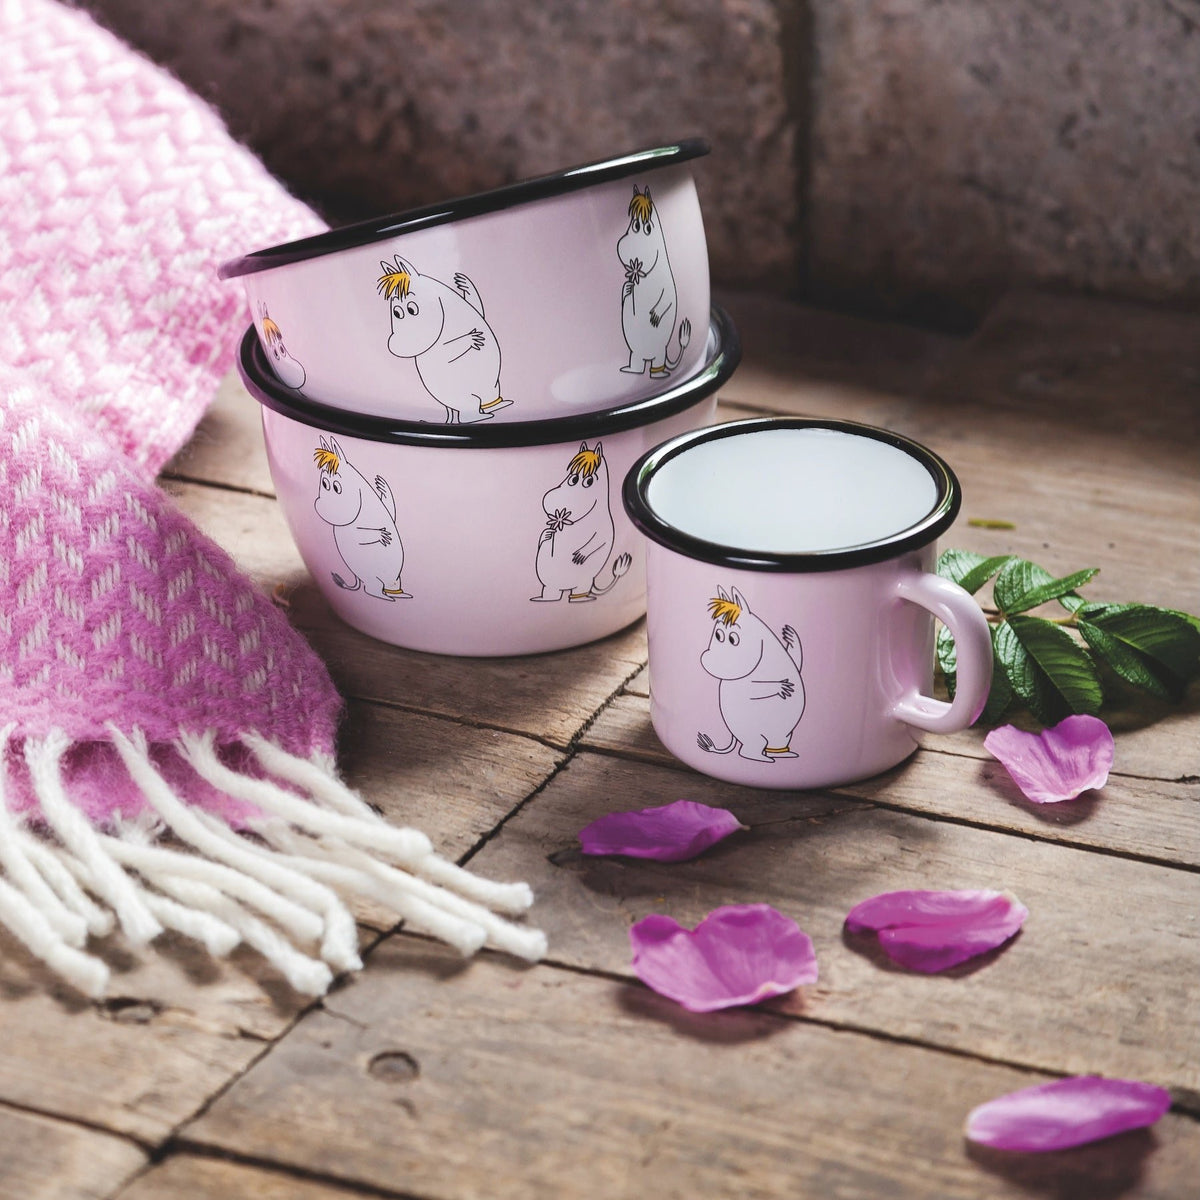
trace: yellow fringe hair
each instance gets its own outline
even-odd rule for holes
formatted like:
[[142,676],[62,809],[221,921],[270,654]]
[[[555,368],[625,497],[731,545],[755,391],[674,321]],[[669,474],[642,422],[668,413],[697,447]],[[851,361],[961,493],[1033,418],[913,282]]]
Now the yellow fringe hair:
[[628,213],[631,218],[636,218],[644,223],[649,221],[654,211],[653,204],[648,191],[644,194],[638,192],[635,187],[635,192],[629,203]]
[[739,619],[743,609],[736,601],[720,597],[715,597],[709,600],[708,607],[710,615],[714,620],[721,620],[727,627]]
[[262,324],[263,335],[269,342],[282,341],[283,337],[282,333],[277,323],[269,317],[262,317]]
[[340,459],[335,451],[322,447],[315,450],[313,457],[320,470],[333,474],[337,474],[340,468]]
[[378,290],[389,300],[396,298],[405,299],[409,293],[411,281],[409,273],[401,269],[384,273],[378,280]]
[[589,477],[595,474],[599,468],[602,456],[593,450],[580,450],[571,460],[568,466],[568,474],[577,473],[585,477]]

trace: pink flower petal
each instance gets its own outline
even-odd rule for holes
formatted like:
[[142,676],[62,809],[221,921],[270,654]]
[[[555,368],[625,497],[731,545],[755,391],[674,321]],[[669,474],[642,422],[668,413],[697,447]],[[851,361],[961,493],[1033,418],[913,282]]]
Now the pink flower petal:
[[688,930],[666,915],[654,914],[636,923],[630,931],[634,971],[647,986],[694,1012],[707,1012],[739,1005],[750,1005],[790,991],[799,985],[817,982],[818,968],[812,941],[794,922],[767,904],[723,906],[710,913],[694,930]]
[[855,906],[845,920],[849,933],[877,932],[885,954],[907,968],[927,973],[939,972],[996,948],[1014,936],[1022,926],[1029,910],[1010,894],[986,890],[924,891],[896,891],[878,895]]
[[694,858],[730,834],[744,827],[730,811],[687,800],[680,800],[666,806],[607,814],[587,826],[578,834],[584,855],[621,855],[673,862]]
[[967,1117],[965,1132],[969,1140],[1003,1150],[1028,1151],[1050,1151],[1068,1148],[1153,1124],[1170,1108],[1170,1096],[1164,1089],[1141,1082],[1080,1075],[1012,1092],[977,1107]]
[[1114,743],[1111,732],[1103,721],[1088,715],[1074,715],[1039,734],[1026,733],[1010,725],[992,730],[984,740],[985,748],[1004,765],[1025,796],[1034,803],[1054,803],[1074,798],[1086,790],[1104,787],[1113,763]]

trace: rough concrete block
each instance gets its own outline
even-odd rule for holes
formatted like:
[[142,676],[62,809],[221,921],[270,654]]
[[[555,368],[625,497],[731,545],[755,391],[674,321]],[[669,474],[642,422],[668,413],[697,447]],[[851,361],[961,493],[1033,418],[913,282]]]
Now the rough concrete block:
[[100,21],[162,63],[219,109],[236,136],[253,147],[278,176],[336,220],[406,209],[604,156],[699,133],[712,141],[713,155],[696,165],[714,276],[730,284],[784,288],[794,283],[797,257],[795,131],[784,84],[791,27],[772,0],[622,0],[600,4],[585,0],[453,0],[386,3],[358,0],[81,0]]
[[862,308],[971,318],[1013,281],[1029,281],[1153,300],[1200,301],[1200,2],[1189,0],[812,0],[815,44],[808,219],[811,294]]

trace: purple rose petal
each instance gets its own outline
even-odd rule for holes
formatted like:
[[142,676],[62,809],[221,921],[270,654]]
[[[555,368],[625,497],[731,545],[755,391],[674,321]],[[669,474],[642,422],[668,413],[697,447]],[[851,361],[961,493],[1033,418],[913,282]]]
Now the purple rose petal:
[[998,1149],[1018,1151],[1051,1151],[1069,1148],[1153,1124],[1170,1108],[1170,1096],[1163,1088],[1141,1082],[1081,1075],[1016,1091],[975,1107],[967,1117],[965,1132],[969,1140]]
[[667,915],[653,914],[636,923],[630,931],[634,970],[644,984],[693,1012],[707,1012],[739,1005],[751,1005],[818,980],[818,968],[812,940],[791,920],[767,904],[724,906],[713,911],[693,930],[687,930]]
[[1105,786],[1113,763],[1114,743],[1111,732],[1103,721],[1088,715],[1074,715],[1039,734],[1026,733],[1010,725],[992,730],[984,740],[984,747],[1004,765],[1025,796],[1035,804],[1055,803],[1074,798],[1084,791]]
[[587,825],[578,835],[584,855],[621,855],[670,862],[684,861],[695,857],[730,834],[744,827],[730,811],[687,800],[680,800],[666,806],[608,814]]
[[1029,910],[1008,893],[987,890],[915,891],[883,893],[854,906],[844,922],[849,933],[877,932],[881,946],[888,957],[909,969],[929,973],[941,971],[994,949],[1013,937],[1021,928]]

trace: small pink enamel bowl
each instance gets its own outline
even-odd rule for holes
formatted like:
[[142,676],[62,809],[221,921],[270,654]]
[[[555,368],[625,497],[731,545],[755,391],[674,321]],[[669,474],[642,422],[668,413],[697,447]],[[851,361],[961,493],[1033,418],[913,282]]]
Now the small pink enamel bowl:
[[709,151],[704,141],[691,140],[589,164],[465,198],[332,230],[308,239],[251,253],[222,265],[221,278],[241,278],[267,366],[295,397],[362,414],[448,424],[525,422],[596,411],[658,394],[701,368],[710,304],[707,245],[690,162]]
[[240,345],[239,368],[247,390],[260,401],[269,466],[279,501],[302,558],[334,612],[349,625],[380,640],[415,650],[467,656],[522,655],[579,645],[613,633],[641,617],[645,610],[644,545],[620,506],[619,483],[635,459],[666,438],[712,422],[718,392],[741,358],[739,340],[726,314],[714,307],[707,332],[705,361],[693,377],[655,396],[594,413],[543,421],[451,426],[402,421],[334,409],[297,397],[273,379],[254,331],[248,329]]
[[[962,730],[978,717],[989,692],[994,656],[987,621],[972,595],[934,573],[937,537],[951,525],[961,505],[961,488],[951,469],[932,451],[896,433],[850,422],[782,418],[741,421],[681,434],[643,456],[624,478],[625,511],[647,539],[648,632],[652,722],[661,741],[681,761],[716,778],[761,787],[799,789],[839,785],[880,773],[917,749],[917,732]],[[951,704],[932,698],[935,617],[950,629],[957,650],[957,687]]]

